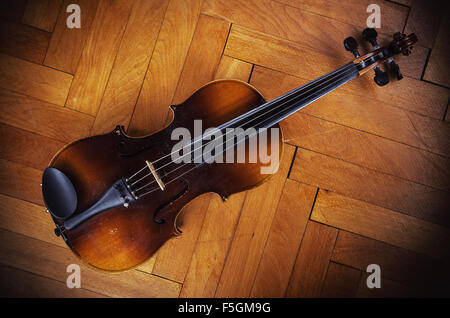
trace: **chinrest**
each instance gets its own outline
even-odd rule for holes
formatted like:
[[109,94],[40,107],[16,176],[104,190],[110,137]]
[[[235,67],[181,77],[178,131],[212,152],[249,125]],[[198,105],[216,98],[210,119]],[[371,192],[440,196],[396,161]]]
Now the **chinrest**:
[[74,187],[71,181],[64,173],[57,169],[52,167],[49,167],[44,170],[42,181],[42,190],[44,202],[49,212],[58,220],[64,220],[71,216],[75,211],[77,207],[77,195]]

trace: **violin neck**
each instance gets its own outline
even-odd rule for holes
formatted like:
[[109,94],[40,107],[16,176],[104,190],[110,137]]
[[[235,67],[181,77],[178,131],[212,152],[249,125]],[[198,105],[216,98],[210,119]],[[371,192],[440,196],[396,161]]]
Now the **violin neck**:
[[250,127],[259,128],[268,128],[276,124],[323,96],[327,94],[351,80],[359,76],[357,65],[351,62],[343,66],[310,82],[291,91],[273,100],[261,105],[250,111],[240,116],[225,124],[226,127],[241,127],[246,128]]

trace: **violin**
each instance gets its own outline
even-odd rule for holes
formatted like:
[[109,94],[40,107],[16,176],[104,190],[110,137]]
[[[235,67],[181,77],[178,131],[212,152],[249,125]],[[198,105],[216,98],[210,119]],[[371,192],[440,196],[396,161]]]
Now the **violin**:
[[56,226],[55,234],[63,238],[72,251],[89,266],[100,270],[113,272],[128,270],[140,265],[153,255],[166,241],[182,233],[177,225],[177,219],[184,206],[197,197],[205,193],[216,193],[224,200],[232,194],[258,186],[277,171],[283,148],[283,139],[279,122],[328,93],[371,70],[375,72],[374,80],[377,85],[384,86],[389,82],[389,74],[379,67],[384,63],[388,64],[388,68],[399,80],[403,77],[393,57],[398,54],[410,55],[413,44],[417,42],[416,34],[394,34],[392,42],[383,47],[378,47],[376,30],[368,28],[363,33],[363,38],[373,46],[373,51],[361,56],[355,39],[351,37],[344,40],[345,49],[353,53],[356,59],[267,103],[255,87],[237,80],[217,80],[202,87],[181,104],[170,106],[171,122],[164,128],[150,135],[139,137],[128,136],[123,126],[117,126],[111,133],[90,137],[70,143],[60,150],[52,159],[42,176],[42,192],[45,205]]

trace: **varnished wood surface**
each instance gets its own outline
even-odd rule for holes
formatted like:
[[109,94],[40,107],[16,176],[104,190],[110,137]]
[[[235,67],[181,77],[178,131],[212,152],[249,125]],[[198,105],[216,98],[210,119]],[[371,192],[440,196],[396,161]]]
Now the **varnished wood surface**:
[[[2,1],[0,12],[0,134],[0,264],[2,296],[53,297],[367,297],[449,296],[445,287],[448,280],[450,152],[448,65],[448,7],[422,0],[370,1],[328,1],[326,6],[310,0],[178,0],[156,1],[140,0]],[[222,78],[236,78],[251,83],[269,100],[348,61],[353,57],[342,47],[342,39],[351,35],[360,40],[367,16],[366,8],[369,3],[380,4],[382,15],[380,42],[387,41],[394,31],[416,32],[420,40],[411,56],[396,58],[406,78],[381,88],[374,84],[371,75],[358,79],[311,105],[282,123],[286,145],[280,170],[274,178],[260,187],[232,196],[224,204],[216,195],[206,194],[188,204],[180,218],[183,234],[168,242],[148,261],[132,271],[113,275],[92,270],[81,263],[60,238],[54,237],[52,222],[43,205],[39,185],[42,171],[57,150],[66,143],[95,134],[107,132],[119,124],[128,128],[128,133],[135,136],[158,130],[170,121],[168,106],[182,101],[209,81]],[[65,25],[67,3],[80,4],[82,12],[82,28],[68,30]],[[370,291],[365,285],[367,264],[381,265],[383,288]],[[72,263],[81,264],[82,288],[78,290],[66,289],[66,266]],[[361,52],[369,47],[361,41]]]

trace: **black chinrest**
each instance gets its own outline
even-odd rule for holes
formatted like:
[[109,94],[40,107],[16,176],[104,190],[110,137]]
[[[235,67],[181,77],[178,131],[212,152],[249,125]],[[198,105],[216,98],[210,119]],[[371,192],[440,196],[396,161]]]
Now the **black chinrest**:
[[57,169],[52,167],[49,167],[45,169],[42,180],[42,189],[44,202],[49,212],[56,218],[60,220],[64,220],[71,216],[75,211],[77,207],[77,195],[74,187],[72,183],[64,173]]

